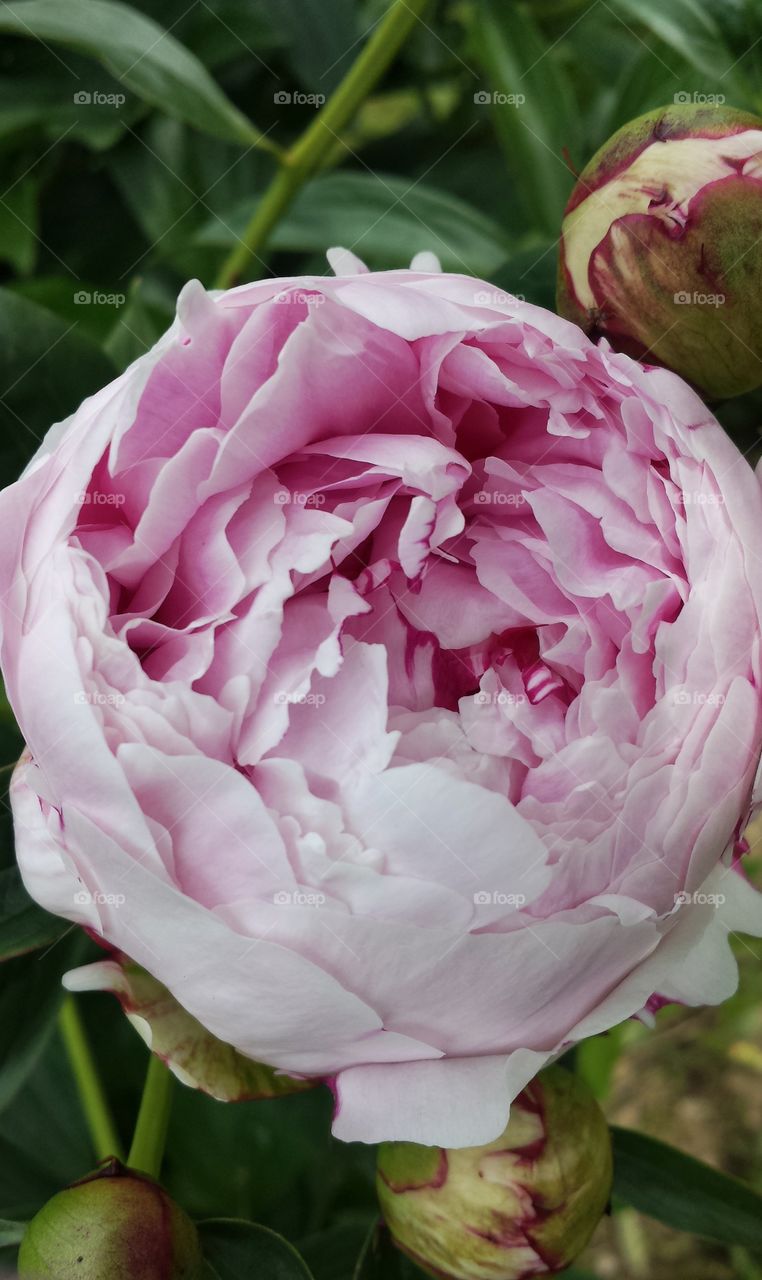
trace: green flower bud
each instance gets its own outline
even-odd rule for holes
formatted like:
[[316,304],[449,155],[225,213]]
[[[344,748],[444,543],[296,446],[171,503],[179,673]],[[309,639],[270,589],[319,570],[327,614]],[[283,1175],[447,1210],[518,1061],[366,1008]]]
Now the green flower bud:
[[720,105],[662,107],[625,125],[598,152],[578,179],[563,221],[557,300],[559,313],[581,325],[592,337],[607,336],[615,348],[671,368],[712,398],[734,396],[762,384],[762,119]]
[[447,1280],[508,1280],[554,1274],[568,1265],[586,1245],[609,1200],[612,1175],[611,1143],[607,1123],[594,1098],[574,1075],[562,1068],[552,1067],[541,1073],[512,1104],[509,1124],[501,1136],[485,1146],[448,1150],[395,1142],[383,1144],[379,1149],[377,1187],[384,1219],[398,1246],[429,1274]]
[[54,1196],[30,1222],[20,1248],[18,1264],[19,1280],[199,1280],[203,1262],[195,1226],[157,1182],[112,1160],[95,1172]]

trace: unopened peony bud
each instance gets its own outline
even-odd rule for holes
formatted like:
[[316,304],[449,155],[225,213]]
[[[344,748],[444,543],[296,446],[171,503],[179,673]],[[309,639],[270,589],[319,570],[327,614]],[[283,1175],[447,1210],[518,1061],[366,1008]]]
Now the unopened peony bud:
[[449,1150],[406,1143],[383,1143],[379,1152],[377,1185],[382,1211],[391,1234],[400,1248],[428,1273],[451,1280],[508,1280],[554,1274],[569,1264],[586,1245],[607,1204],[611,1187],[612,1161],[610,1137],[605,1118],[589,1091],[568,1071],[553,1066],[545,1071],[513,1102],[509,1124],[501,1136],[486,1146]]
[[557,309],[594,337],[605,335],[617,349],[671,368],[712,398],[736,395],[762,385],[762,119],[722,106],[680,105],[653,111],[625,125],[596,154],[574,187],[563,221]]
[[30,1222],[21,1245],[18,1264],[19,1280],[142,1280],[200,1280],[202,1259],[195,1225],[156,1182],[113,1161],[53,1197]]

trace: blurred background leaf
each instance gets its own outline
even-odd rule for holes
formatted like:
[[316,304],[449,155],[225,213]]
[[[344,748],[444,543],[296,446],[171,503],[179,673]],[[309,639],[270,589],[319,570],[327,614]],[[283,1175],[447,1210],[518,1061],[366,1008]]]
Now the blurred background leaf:
[[358,47],[373,26],[372,21],[366,29],[354,0],[334,0],[328,5],[322,0],[279,0],[274,16],[276,26],[283,34],[289,50],[289,63],[300,83],[322,96],[326,96],[336,86],[356,55]]
[[[64,6],[53,0],[15,0],[14,6],[7,3],[0,5],[0,31],[87,53],[103,63],[123,87],[123,96],[132,91],[146,102],[215,135],[253,146],[261,137],[222,92],[200,62],[167,31],[136,10],[115,0],[67,0]],[[73,94],[74,104],[87,106],[103,91],[80,87]],[[64,57],[54,54],[65,67]]]
[[474,103],[483,107],[492,106],[496,131],[520,194],[528,221],[538,221],[547,232],[556,234],[574,179],[569,165],[577,153],[578,115],[571,86],[555,48],[548,44],[528,7],[499,0],[481,0],[475,38],[476,51],[487,76],[488,88],[474,94]]
[[69,931],[61,940],[52,943],[40,954],[4,960],[0,966],[0,1024],[3,1028],[3,1036],[0,1042],[0,1111],[8,1107],[36,1064],[55,1026],[55,1020],[62,1000],[61,975],[77,963],[85,948],[85,940],[80,930],[72,925]]
[[23,886],[18,868],[14,865],[0,868],[0,962],[52,944],[62,936],[67,927],[65,922],[43,910],[33,902]]
[[[418,183],[401,181],[393,175],[340,172],[319,177],[307,185],[275,230],[271,242],[274,249],[319,254],[334,243],[346,247],[377,269],[399,267],[400,245],[405,245],[406,264],[417,253],[428,249],[438,255],[445,270],[490,276],[505,262],[511,250],[501,227],[459,198]],[[249,209],[248,203],[233,214],[229,229],[217,219],[200,234],[198,243],[224,246],[234,243],[236,230],[243,231]]]
[[0,1113],[0,1216],[14,1220],[29,1220],[49,1197],[88,1171],[95,1164],[76,1092],[61,1045],[56,1034],[51,1033],[45,1052],[39,1057],[20,1094],[16,1096],[13,1106]]
[[380,1222],[373,1225],[367,1237],[350,1280],[414,1280],[424,1274],[396,1248],[387,1229]]
[[[723,6],[712,6],[699,0],[671,0],[668,5],[661,0],[612,0],[612,9],[624,22],[653,35],[657,42],[672,50],[678,59],[687,61],[691,67],[713,82],[719,80],[725,87],[725,92],[743,95],[746,91],[745,76],[737,58],[726,43],[719,15]],[[648,46],[652,60],[663,56],[653,50],[653,42]],[[672,57],[664,66],[674,73],[675,61]]]
[[612,1132],[614,1148],[614,1194],[632,1206],[670,1226],[723,1242],[762,1249],[762,1198],[736,1179],[731,1178],[674,1148],[636,1131],[614,1127]]
[[[68,323],[35,302],[7,289],[0,289],[0,465],[7,473],[16,474],[37,449],[50,425],[67,417],[87,395],[96,391],[114,376],[115,367],[102,348],[82,331],[83,327],[75,318]],[[73,281],[69,287],[72,300],[81,292]]]
[[266,1228],[245,1221],[230,1219],[206,1220],[199,1224],[199,1232],[208,1272],[208,1280],[251,1280],[252,1276],[260,1275],[270,1280],[312,1280],[307,1266],[288,1242]]

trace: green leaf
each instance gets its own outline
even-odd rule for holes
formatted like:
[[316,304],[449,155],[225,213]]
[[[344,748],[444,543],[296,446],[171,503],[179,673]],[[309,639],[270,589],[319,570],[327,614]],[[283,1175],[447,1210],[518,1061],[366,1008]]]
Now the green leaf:
[[[65,136],[67,142],[78,141],[98,151],[113,146],[128,126],[133,126],[148,107],[137,96],[117,109],[109,100],[109,96],[123,93],[121,84],[103,70],[99,75],[98,91],[104,95],[102,102],[91,103],[85,110],[73,100],[80,79],[89,83],[92,77],[92,67],[88,59],[73,52],[67,55],[67,65],[55,63],[48,48],[30,43],[25,47],[42,55],[39,71],[4,76],[0,83],[0,141],[15,133],[34,140],[35,135],[57,142]],[[24,154],[23,170],[37,158]],[[40,175],[36,169],[31,176],[36,183]]]
[[[390,176],[341,172],[318,177],[301,192],[295,203],[277,227],[271,241],[274,249],[323,252],[334,244],[350,249],[374,267],[406,267],[415,253],[428,250],[438,255],[445,270],[489,276],[507,259],[510,249],[501,227],[461,199],[421,183]],[[230,230],[215,220],[201,233],[200,242],[225,247],[235,242]],[[230,216],[230,229],[241,232],[252,212],[250,201]]]
[[498,138],[528,219],[535,227],[539,222],[546,231],[557,236],[564,208],[574,182],[565,157],[576,159],[579,110],[555,47],[548,43],[531,14],[520,5],[502,0],[480,0],[475,29],[476,53],[486,75],[489,91],[477,92],[473,97],[479,111],[492,110]]
[[12,265],[19,274],[27,274],[33,270],[37,255],[38,243],[38,182],[34,176],[26,176],[13,183],[0,197],[0,258]]
[[53,1035],[22,1089],[15,1096],[13,1105],[0,1114],[0,1216],[17,1220],[30,1219],[50,1197],[88,1171],[93,1165],[92,1149],[72,1074],[59,1035]]
[[676,79],[674,73],[655,57],[647,47],[639,45],[631,51],[629,59],[604,99],[595,101],[590,120],[591,143],[590,154],[603,145],[616,130],[646,111],[656,109],[672,101],[675,93],[683,87],[687,65],[682,60],[679,64],[681,79]]
[[[680,58],[709,78],[710,85],[718,84],[725,94],[743,85],[743,73],[737,64],[739,60],[728,48],[713,10],[718,7],[696,0],[669,0],[668,5],[662,0],[611,0],[611,9],[632,34],[632,27],[640,28],[645,27]],[[669,66],[669,57],[662,60]],[[652,55],[655,59],[659,55],[653,51]]]
[[376,1223],[371,1229],[359,1256],[352,1280],[399,1280],[400,1276],[401,1256],[394,1246],[388,1231],[382,1224]]
[[350,64],[362,43],[354,0],[333,0],[327,5],[324,0],[280,0],[273,10],[273,17],[289,44],[289,60],[300,80],[317,92],[326,95],[333,89]]
[[[164,1180],[173,1197],[195,1218],[230,1216],[264,1223],[293,1241],[330,1223],[335,1205],[373,1219],[378,1211],[375,1189],[375,1149],[369,1145],[341,1143],[330,1132],[333,1102],[329,1089],[320,1087],[271,1101],[253,1101],[224,1106],[197,1090],[180,1088],[175,1091]],[[204,1133],[204,1160],[198,1160],[198,1133]]]
[[61,937],[68,927],[67,923],[38,907],[29,896],[23,885],[18,869],[15,865],[0,869],[0,962],[50,944]]
[[[0,32],[33,38],[83,52],[99,60],[117,79],[126,91],[205,132],[246,145],[256,145],[263,136],[228,99],[198,59],[157,23],[117,0],[45,0],[14,0],[14,4],[0,4]],[[73,98],[85,111],[91,108],[97,87],[78,81]]]
[[[0,479],[4,484],[12,480],[38,447],[47,429],[54,423],[65,419],[85,398],[112,380],[116,372],[114,365],[95,343],[81,333],[77,320],[67,323],[44,308],[10,290],[0,288],[0,407]],[[71,279],[72,296],[77,292],[78,281]]]
[[668,1145],[638,1132],[612,1126],[614,1153],[614,1194],[629,1205],[669,1226],[720,1242],[762,1249],[762,1197],[738,1180],[721,1173]]
[[150,258],[168,259],[182,280],[195,276],[203,279],[212,278],[219,262],[212,248],[203,255],[192,239],[212,217],[229,243],[236,243],[230,225],[231,212],[246,201],[246,212],[240,219],[245,226],[253,205],[272,174],[272,159],[255,150],[241,156],[236,147],[200,136],[176,120],[155,116],[144,129],[140,138],[130,139],[109,157],[109,170],[123,202],[148,240],[147,253],[134,264],[143,273]]
[[124,308],[118,312],[114,326],[104,344],[104,348],[114,361],[118,369],[122,370],[152,347],[169,327],[173,318],[172,312],[164,309],[158,302],[146,296],[146,291],[137,286],[132,292]]
[[272,52],[284,43],[282,33],[276,30],[279,6],[267,4],[267,0],[206,0],[189,8],[184,0],[177,10],[176,26],[174,13],[167,13],[167,0],[142,0],[141,9],[170,27],[186,46],[198,55],[207,67],[223,66],[235,60],[244,66],[249,78],[261,67],[269,71],[268,63]]
[[126,305],[83,305],[75,300],[85,293],[101,292],[94,289],[89,282],[73,281],[72,277],[36,275],[30,278],[8,283],[14,294],[25,298],[57,316],[64,321],[67,328],[73,326],[72,333],[94,341],[97,346],[107,350],[108,344],[103,337],[115,323],[115,319]]
[[365,1244],[369,1228],[367,1214],[357,1220],[338,1224],[300,1240],[298,1244],[299,1252],[309,1267],[315,1280],[354,1280],[356,1261]]
[[419,1280],[424,1274],[413,1262],[408,1259],[397,1249],[387,1228],[381,1223],[377,1223],[370,1231],[358,1259],[352,1280]]
[[19,1244],[25,1232],[27,1224],[0,1219],[0,1248],[4,1248],[11,1245]]
[[267,1228],[244,1221],[232,1219],[211,1219],[198,1224],[199,1231],[210,1280],[250,1280],[261,1276],[263,1280],[312,1280],[309,1270],[294,1248],[283,1238]]
[[80,957],[85,939],[77,926],[70,926],[69,934],[40,955],[18,957],[4,962],[0,968],[0,1025],[4,1029],[0,1043],[0,1111],[10,1103],[34,1066],[55,1026],[55,1020],[63,995],[61,976]]

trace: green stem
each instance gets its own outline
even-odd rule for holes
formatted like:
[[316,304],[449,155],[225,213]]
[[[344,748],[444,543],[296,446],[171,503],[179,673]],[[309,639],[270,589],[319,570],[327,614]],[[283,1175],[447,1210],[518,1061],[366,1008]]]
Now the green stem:
[[215,281],[215,288],[225,289],[234,286],[245,273],[251,260],[257,258],[261,263],[260,251],[264,249],[272,231],[296,195],[305,179],[296,169],[280,167],[257,206],[256,210],[244,233],[241,241],[225,260]]
[[303,185],[318,169],[339,135],[387,69],[430,0],[392,0],[390,7],[354,63],[311,124],[282,157],[280,166],[257,208],[239,244],[231,252],[222,265],[216,281],[216,288],[227,288],[236,283],[266,244],[272,231]]
[[620,1253],[629,1273],[638,1280],[649,1276],[651,1271],[648,1241],[638,1214],[630,1208],[623,1208],[614,1215],[615,1233],[618,1241]]
[[134,1135],[127,1162],[130,1167],[157,1179],[160,1172],[166,1140],[171,1106],[173,1076],[162,1060],[152,1054],[149,1064]]
[[94,1149],[98,1162],[112,1155],[122,1159],[121,1145],[89,1045],[79,1010],[72,995],[68,994],[64,998],[59,1014],[59,1028],[74,1077]]

